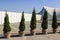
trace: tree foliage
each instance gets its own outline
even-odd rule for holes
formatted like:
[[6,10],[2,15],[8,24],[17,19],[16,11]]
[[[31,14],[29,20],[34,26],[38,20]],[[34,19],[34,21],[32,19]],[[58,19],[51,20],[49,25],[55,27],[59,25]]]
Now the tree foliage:
[[47,29],[48,27],[48,14],[46,10],[44,12],[42,23],[41,25],[42,29]]
[[56,11],[54,10],[53,14],[52,25],[53,30],[54,29],[58,28],[57,20]]
[[3,31],[6,32],[10,32],[11,30],[10,23],[9,22],[9,18],[7,12],[7,10],[5,15],[4,22],[4,26]]
[[32,14],[30,25],[31,30],[35,29],[36,27],[36,14],[35,9],[34,7]]
[[25,20],[24,16],[24,12],[23,10],[21,20],[19,28],[19,30],[23,32],[25,29]]

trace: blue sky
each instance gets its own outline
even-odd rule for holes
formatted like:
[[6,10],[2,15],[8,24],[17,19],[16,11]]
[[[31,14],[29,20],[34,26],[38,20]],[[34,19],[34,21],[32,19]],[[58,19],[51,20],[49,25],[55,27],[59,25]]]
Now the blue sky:
[[36,9],[36,13],[37,12],[41,11],[44,5],[47,6],[56,8],[60,8],[60,0],[0,0],[0,11],[6,11],[4,10],[11,11],[20,12],[24,11],[29,13],[33,12],[32,11],[34,7]]

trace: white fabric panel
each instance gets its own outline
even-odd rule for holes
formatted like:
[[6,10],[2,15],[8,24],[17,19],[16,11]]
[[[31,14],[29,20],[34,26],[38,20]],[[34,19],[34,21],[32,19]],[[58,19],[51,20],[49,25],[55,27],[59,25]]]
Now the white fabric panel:
[[32,14],[24,14],[25,18],[26,21],[30,21],[31,19]]
[[[22,13],[11,12],[7,12],[7,13],[9,17],[9,22],[12,23],[20,22],[21,20]],[[3,24],[4,22],[5,12],[4,11],[0,11],[0,24]],[[30,21],[31,19],[32,14],[26,13],[24,13],[25,21]],[[41,15],[36,15],[37,20],[41,20]]]
[[5,12],[1,12],[1,24],[5,23],[4,22]]
[[38,20],[41,20],[41,15],[36,15],[36,19]]

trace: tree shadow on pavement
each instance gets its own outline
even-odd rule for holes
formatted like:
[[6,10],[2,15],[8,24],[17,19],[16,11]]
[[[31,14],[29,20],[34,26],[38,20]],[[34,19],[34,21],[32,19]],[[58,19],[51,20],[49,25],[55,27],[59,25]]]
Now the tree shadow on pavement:
[[11,37],[18,37],[20,36],[16,33],[11,33]]
[[32,34],[26,34],[23,36],[32,36]]
[[4,38],[3,34],[0,34],[0,39],[4,39],[5,37]]
[[36,33],[36,35],[43,35],[43,33]]

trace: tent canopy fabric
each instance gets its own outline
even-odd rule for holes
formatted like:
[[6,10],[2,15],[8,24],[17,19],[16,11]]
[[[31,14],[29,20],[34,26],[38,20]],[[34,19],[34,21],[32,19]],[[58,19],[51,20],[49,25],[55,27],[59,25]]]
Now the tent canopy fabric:
[[55,8],[44,6],[40,12],[38,14],[42,15],[43,18],[45,8],[48,13],[48,20],[52,20],[53,13],[54,9],[56,11],[57,19],[58,20],[60,20],[60,8]]

